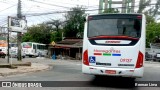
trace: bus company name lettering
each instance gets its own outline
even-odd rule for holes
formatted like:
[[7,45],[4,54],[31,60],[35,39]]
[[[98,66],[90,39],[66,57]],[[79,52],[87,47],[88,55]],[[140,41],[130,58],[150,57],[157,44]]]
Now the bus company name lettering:
[[120,43],[122,41],[107,41],[104,43]]
[[121,62],[125,62],[129,63],[133,60],[131,59],[125,58],[121,58],[120,61]]
[[111,50],[100,50],[94,49],[94,52],[98,52],[111,53],[121,53],[121,51],[119,50],[109,49]]

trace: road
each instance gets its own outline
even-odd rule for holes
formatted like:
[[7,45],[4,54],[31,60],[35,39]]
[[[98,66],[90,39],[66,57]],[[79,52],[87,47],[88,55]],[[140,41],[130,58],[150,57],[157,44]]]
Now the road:
[[[64,84],[63,81],[88,81],[90,82],[89,85],[91,87],[63,87],[45,88],[47,90],[54,90],[52,89],[59,90],[71,90],[69,89],[76,90],[88,90],[86,89],[93,90],[152,90],[150,89],[156,90],[160,90],[160,87],[134,87],[135,82],[127,78],[120,78],[106,77],[96,78],[95,76],[91,75],[86,75],[81,73],[81,61],[65,60],[35,60],[32,62],[40,62],[46,64],[50,64],[53,68],[47,71],[38,72],[32,73],[23,74],[19,75],[0,78],[1,81],[62,81],[61,83]],[[160,81],[160,63],[158,62],[146,62],[145,65],[145,69],[144,76],[145,77],[136,79],[135,81]],[[14,88],[11,90],[18,90],[23,88]],[[33,89],[39,90],[44,89],[44,88],[35,88]],[[85,83],[88,84],[88,82],[83,82],[85,85]],[[104,81],[104,83],[103,83],[98,81]],[[76,82],[74,83],[78,83],[80,82]],[[9,90],[7,89],[5,88],[5,90]],[[71,82],[67,82],[69,83]]]

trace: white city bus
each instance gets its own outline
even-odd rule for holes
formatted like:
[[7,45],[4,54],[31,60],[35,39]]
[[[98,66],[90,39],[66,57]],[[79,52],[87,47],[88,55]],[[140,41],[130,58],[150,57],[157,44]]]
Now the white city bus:
[[86,74],[101,75],[116,76],[129,77],[134,78],[143,77],[144,68],[145,52],[145,35],[146,31],[145,26],[146,28],[146,22],[145,15],[141,14],[103,14],[101,15],[93,15],[87,16],[87,20],[86,20],[84,32],[83,47],[82,72]]
[[27,56],[31,57],[36,56],[46,56],[48,51],[47,49],[47,45],[46,44],[31,42],[23,42],[22,44],[22,48],[26,55]]

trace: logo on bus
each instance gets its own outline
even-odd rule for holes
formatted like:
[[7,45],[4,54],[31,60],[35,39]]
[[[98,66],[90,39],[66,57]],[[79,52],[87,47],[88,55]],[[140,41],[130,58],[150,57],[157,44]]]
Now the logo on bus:
[[94,52],[98,52],[111,53],[121,53],[121,51],[119,50],[115,50],[112,46],[112,48],[109,49],[111,50],[103,50],[105,49],[102,50],[94,49]]
[[102,50],[94,49],[94,55],[99,56],[121,56],[121,51],[119,50],[115,50],[112,46],[112,48],[109,49],[111,50]]
[[108,41],[104,42],[106,43],[109,44],[107,43],[112,44],[116,44],[122,42],[120,41]]

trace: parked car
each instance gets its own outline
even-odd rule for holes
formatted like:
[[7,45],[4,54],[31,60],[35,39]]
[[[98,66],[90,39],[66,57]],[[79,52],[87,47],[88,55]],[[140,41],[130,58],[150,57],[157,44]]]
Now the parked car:
[[154,57],[154,61],[159,61],[160,63],[160,53],[156,53],[156,55]]
[[2,53],[2,49],[0,49],[0,58],[5,58],[6,55],[3,51]]
[[153,60],[154,56],[151,54],[147,52],[145,54],[146,61],[148,61]]

